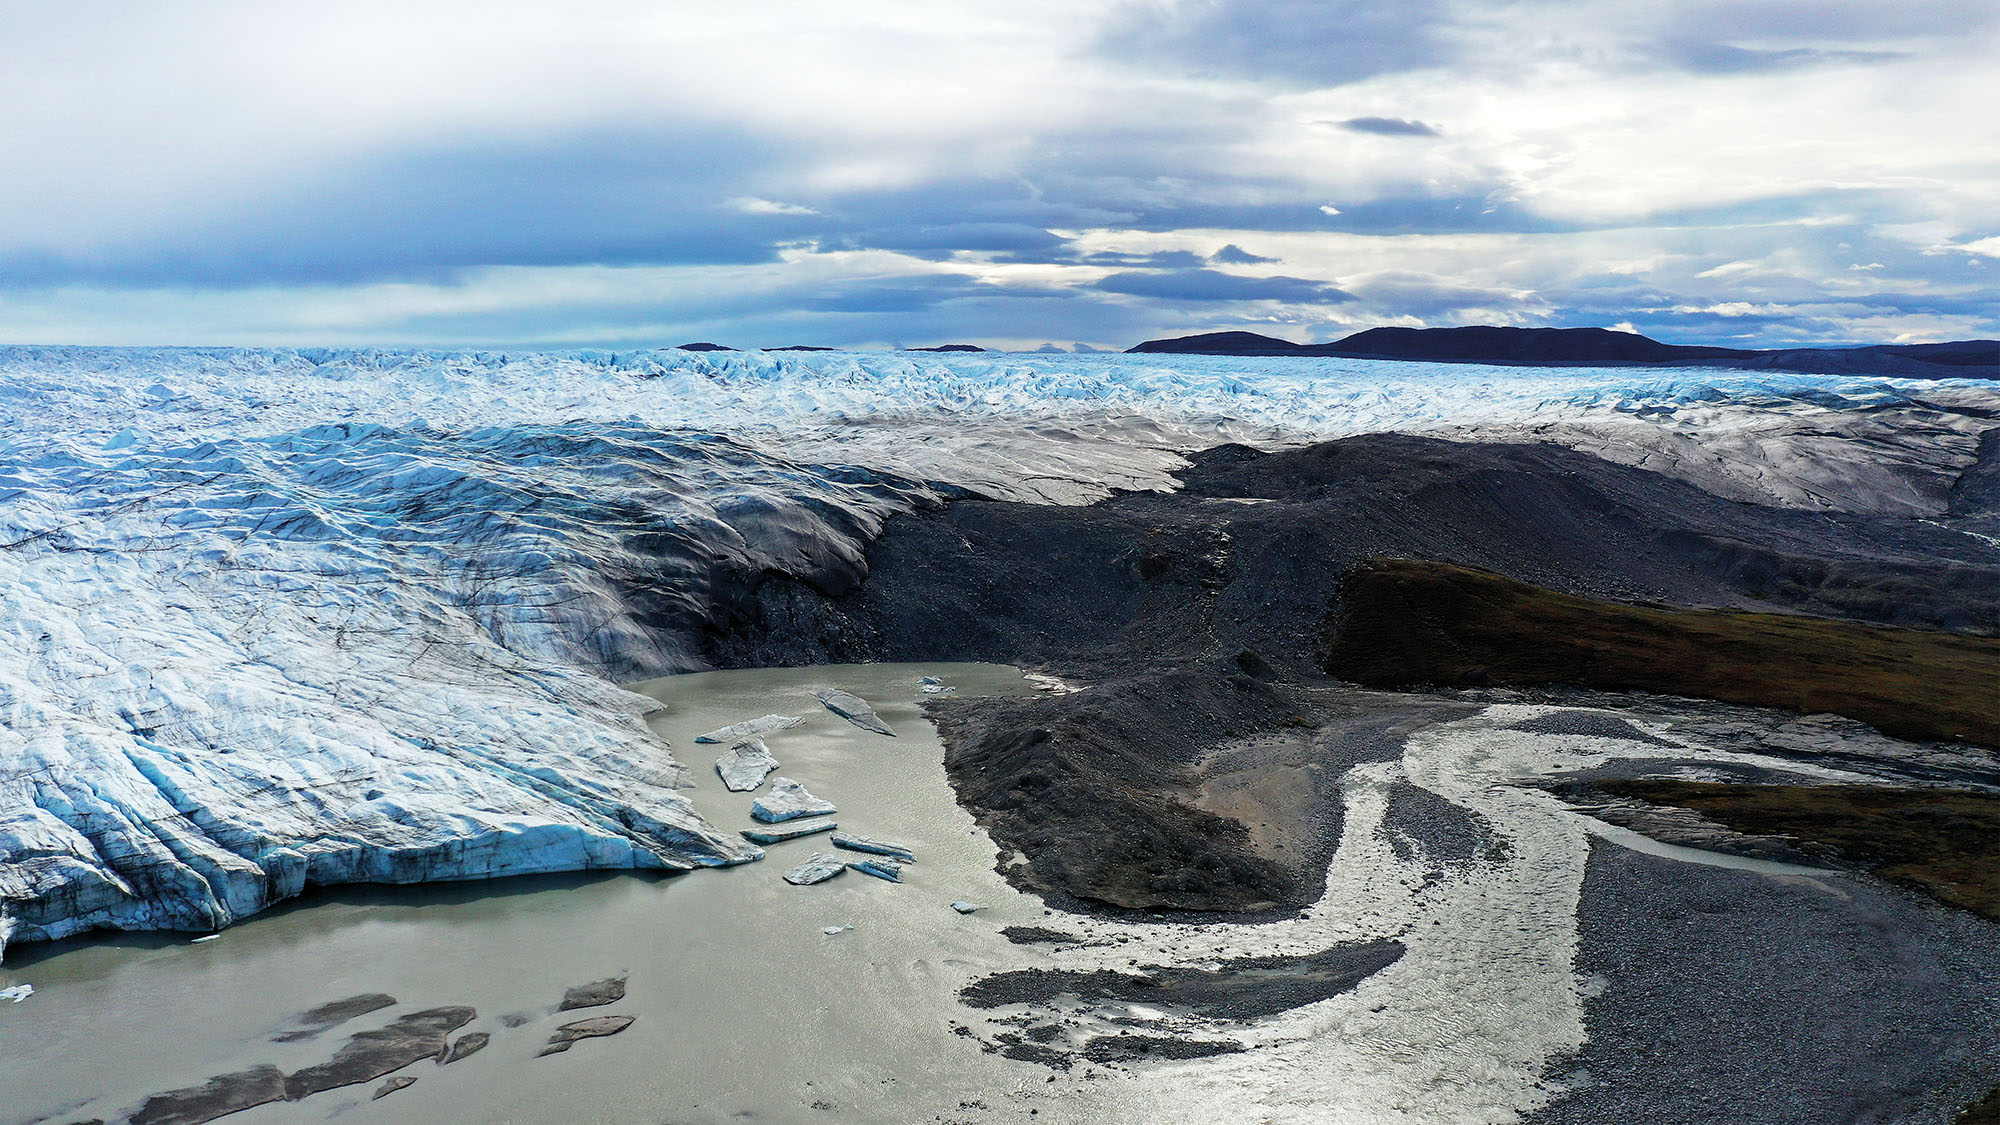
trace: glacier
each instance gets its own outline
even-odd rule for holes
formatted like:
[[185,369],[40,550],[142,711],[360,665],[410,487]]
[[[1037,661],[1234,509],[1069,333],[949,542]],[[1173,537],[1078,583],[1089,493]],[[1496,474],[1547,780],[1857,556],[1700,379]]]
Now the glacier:
[[1121,489],[1170,489],[1185,452],[1230,440],[1268,448],[1386,429],[1471,440],[1548,440],[1677,477],[1744,502],[1927,518],[1940,513],[2000,419],[1993,383],[1687,369],[1522,369],[1327,359],[1091,355],[134,349],[0,347],[0,948],[100,929],[213,931],[315,885],[475,878],[578,869],[687,869],[752,861],[760,851],[698,816],[680,790],[698,782],[642,721],[651,704],[617,683],[706,667],[702,638],[727,624],[763,574],[789,574],[835,594],[865,578],[867,545],[897,513],[972,495],[1079,504]]

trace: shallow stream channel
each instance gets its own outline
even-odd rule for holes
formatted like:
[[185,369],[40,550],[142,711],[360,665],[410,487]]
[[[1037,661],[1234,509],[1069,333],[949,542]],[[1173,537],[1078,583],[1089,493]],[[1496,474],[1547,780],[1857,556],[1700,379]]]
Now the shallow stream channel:
[[[784,776],[836,805],[841,831],[907,846],[917,855],[898,885],[852,870],[818,886],[791,886],[781,876],[816,851],[839,855],[823,834],[770,845],[760,862],[669,877],[619,874],[322,892],[214,935],[133,935],[19,951],[0,972],[0,985],[33,984],[25,1002],[0,1005],[0,1122],[199,1121],[201,1099],[280,1091],[227,1121],[1034,1122],[1511,1121],[1560,1095],[1559,1065],[1585,1045],[1584,1003],[1606,985],[1578,967],[1578,911],[1592,848],[1640,846],[1653,857],[1816,896],[1847,896],[1847,879],[1830,871],[1724,859],[1609,831],[1520,780],[1624,758],[1688,756],[1712,764],[1751,759],[1641,733],[1619,738],[1547,727],[1549,708],[1503,705],[1413,734],[1398,760],[1356,765],[1342,780],[1347,816],[1325,899],[1281,921],[1128,923],[1053,911],[996,874],[997,848],[952,796],[937,733],[921,712],[927,676],[961,698],[1037,690],[1016,668],[974,664],[883,664],[689,674],[632,686],[666,705],[650,722],[695,776],[694,807],[726,831],[754,827],[749,806]],[[756,792],[728,792],[711,763],[730,746],[696,743],[696,735],[770,713],[804,720],[762,736],[780,765]],[[340,1086],[340,1058],[390,1047],[398,1027],[410,1061]],[[896,734],[875,733],[820,705],[824,688],[859,695]],[[1433,830],[1401,813],[1419,789],[1450,804]],[[596,1034],[550,1052],[561,1028],[586,1023]],[[558,1011],[572,989],[594,985],[583,1005]],[[326,1076],[325,1087],[297,1095],[300,1074]],[[428,1034],[448,1063],[422,1054]],[[350,999],[353,1012],[312,1010]]]

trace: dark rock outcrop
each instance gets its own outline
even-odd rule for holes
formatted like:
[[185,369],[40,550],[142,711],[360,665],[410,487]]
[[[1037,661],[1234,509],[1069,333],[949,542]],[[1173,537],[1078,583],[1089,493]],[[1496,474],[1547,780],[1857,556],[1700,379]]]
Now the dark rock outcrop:
[[558,1012],[611,1004],[623,999],[626,994],[627,977],[619,976],[593,982],[568,989],[558,1007]]
[[585,1039],[615,1035],[627,1029],[636,1019],[631,1016],[599,1016],[563,1025],[559,1027],[539,1054],[543,1056],[565,1052],[575,1043]]

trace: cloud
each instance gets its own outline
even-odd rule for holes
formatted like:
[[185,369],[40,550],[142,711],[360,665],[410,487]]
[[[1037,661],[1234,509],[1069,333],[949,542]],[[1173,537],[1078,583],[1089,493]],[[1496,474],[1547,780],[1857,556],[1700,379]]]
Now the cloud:
[[1224,246],[1205,259],[1210,263],[1221,264],[1250,265],[1275,263],[1280,259],[1253,254],[1232,243]]
[[1146,61],[1196,75],[1216,75],[1311,87],[1338,86],[1382,75],[1439,65],[1454,57],[1449,40],[1440,30],[1449,26],[1446,5],[1438,0],[1408,0],[1386,4],[1373,0],[1237,0],[1228,4],[1205,0],[1171,0],[1167,3],[1134,3],[1113,21],[1100,40],[1100,53],[1109,59]]
[[815,216],[822,213],[818,210],[807,206],[745,196],[733,198],[725,202],[727,206],[746,214],[766,215]]
[[1808,48],[1752,49],[1721,43],[1690,40],[1669,40],[1661,45],[1660,54],[1673,64],[1696,73],[1717,74],[1761,73],[1816,66],[1883,63],[1907,58],[1906,53],[1891,51],[1838,50]]
[[1684,0],[1583,6],[1572,0],[1239,0],[1047,0],[713,6],[665,14],[648,0],[608,0],[559,17],[527,4],[183,6],[121,13],[82,1],[22,8],[0,48],[0,339],[92,342],[639,343],[658,335],[741,343],[1079,340],[1108,346],[1257,319],[1302,338],[1380,322],[1598,323],[1755,341],[2000,331],[1990,279],[2000,264],[2000,173],[1968,156],[2000,147],[2000,119],[1976,113],[2000,80],[2000,8],[1988,1]]
[[1440,133],[1435,127],[1420,121],[1406,119],[1374,116],[1365,116],[1350,118],[1332,123],[1351,131],[1388,136],[1436,136]]
[[1353,296],[1328,283],[1287,276],[1249,277],[1204,269],[1165,271],[1135,271],[1112,274],[1095,282],[1096,289],[1127,295],[1177,301],[1275,301],[1312,304],[1334,303],[1354,300]]

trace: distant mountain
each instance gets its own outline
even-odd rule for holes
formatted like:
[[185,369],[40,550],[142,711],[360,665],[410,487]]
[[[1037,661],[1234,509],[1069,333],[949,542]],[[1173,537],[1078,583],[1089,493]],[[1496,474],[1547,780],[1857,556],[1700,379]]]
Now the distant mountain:
[[988,350],[982,347],[966,344],[949,344],[938,346],[909,348],[904,350],[928,352],[983,352]]
[[1730,349],[1669,345],[1638,334],[1594,328],[1529,328],[1474,326],[1454,328],[1426,329],[1383,327],[1360,332],[1325,347],[1333,354],[1441,361],[1538,363],[1589,362],[1640,363],[1680,362],[1751,354]]
[[1176,338],[1147,341],[1128,349],[1128,353],[1214,354],[1221,355],[1306,354],[1327,354],[1312,349],[1328,345],[1303,345],[1246,331],[1223,331]]
[[710,342],[694,342],[676,346],[678,350],[704,352],[736,351],[738,349]]
[[1837,374],[1866,373],[1897,376],[2000,378],[2000,341],[1976,340],[1934,344],[1756,350],[1666,344],[1638,334],[1594,328],[1530,328],[1474,326],[1431,329],[1376,327],[1331,343],[1304,345],[1245,331],[1218,332],[1178,338],[1148,341],[1127,350],[1134,353],[1325,356],[1517,365],[1695,365]]
[[839,349],[825,346],[803,345],[791,345],[781,347],[762,349],[766,351],[785,352],[821,352],[834,351]]

